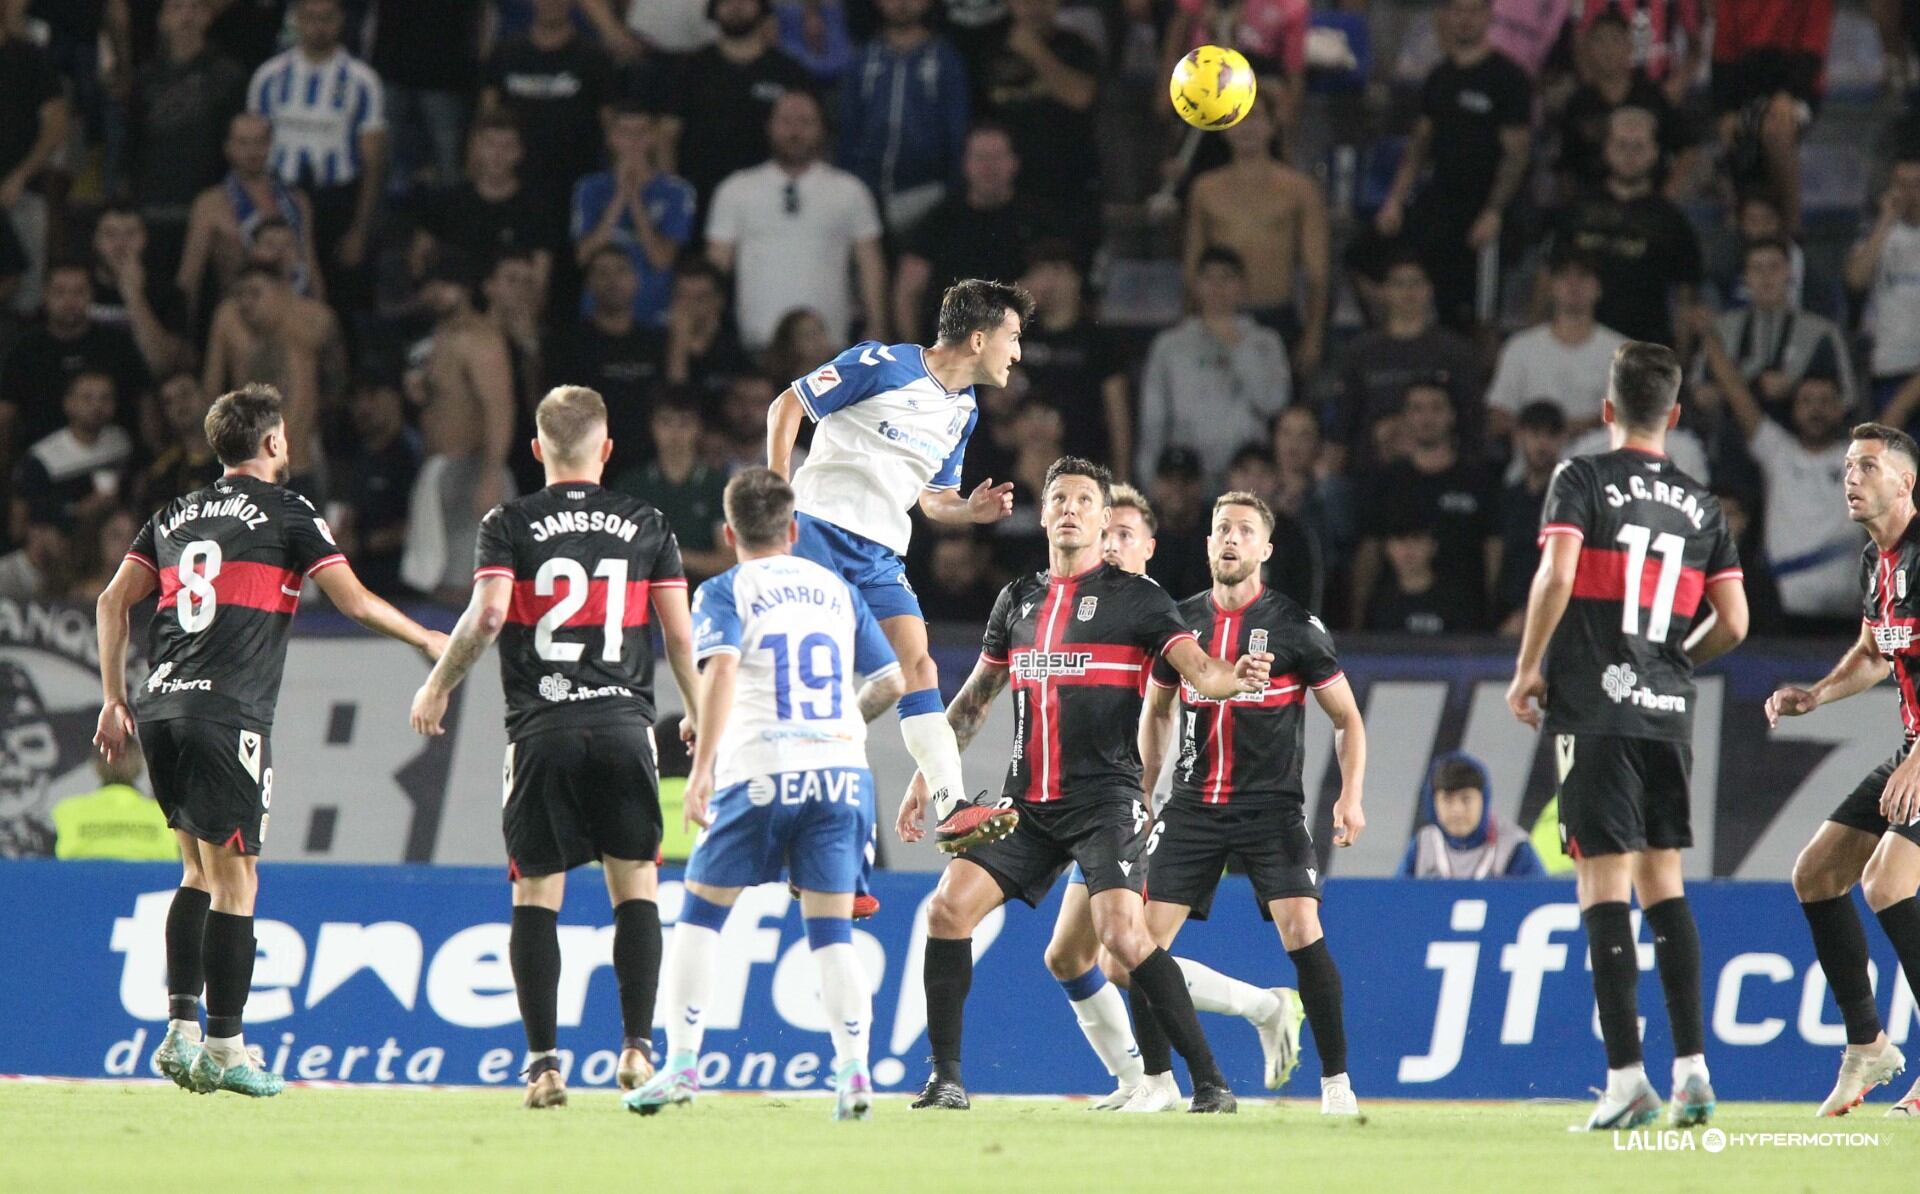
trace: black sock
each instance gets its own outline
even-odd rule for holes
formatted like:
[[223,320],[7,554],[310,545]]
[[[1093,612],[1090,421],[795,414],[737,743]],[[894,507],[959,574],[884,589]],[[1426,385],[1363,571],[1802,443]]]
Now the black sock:
[[1642,1062],[1637,1009],[1638,960],[1627,903],[1608,902],[1592,905],[1582,913],[1588,935],[1596,999],[1609,1069],[1620,1069]]
[[241,1035],[243,1014],[250,988],[256,952],[252,918],[210,910],[206,915],[203,942],[207,1016],[206,1029],[208,1038],[228,1038]]
[[1226,1086],[1199,1023],[1183,974],[1174,958],[1163,949],[1158,948],[1130,972],[1133,990],[1143,992],[1166,1036],[1187,1063],[1190,1081],[1196,1089],[1202,1084]]
[[972,979],[971,939],[928,938],[924,957],[923,974],[929,1037],[937,1074],[944,1079],[959,1081],[965,1005]]
[[1644,918],[1653,932],[1656,963],[1666,1002],[1675,1056],[1685,1057],[1704,1054],[1704,1032],[1701,996],[1701,971],[1700,946],[1696,925],[1685,896],[1677,896],[1644,909]]
[[653,900],[634,899],[620,902],[613,910],[615,930],[613,956],[620,997],[624,1034],[623,1047],[650,1051],[653,1013],[659,978],[662,949],[662,935],[657,904]]
[[1171,1045],[1157,1018],[1147,997],[1138,984],[1129,986],[1128,999],[1136,1042],[1147,1075],[1152,1076],[1168,1073],[1172,1070]]
[[1843,1019],[1849,1044],[1862,1045],[1874,1043],[1882,1031],[1868,970],[1869,954],[1865,933],[1850,893],[1833,898],[1801,903],[1803,913],[1808,921],[1817,957]]
[[1920,898],[1910,897],[1877,912],[1877,917],[1893,945],[1897,956],[1906,974],[1910,989],[1920,999]]
[[1347,1071],[1347,1044],[1344,1030],[1343,991],[1340,973],[1323,937],[1289,954],[1296,967],[1298,987],[1316,1048],[1321,1060],[1323,1076],[1330,1077]]
[[205,980],[203,955],[205,927],[210,904],[210,894],[202,890],[183,886],[177,889],[168,913],[165,931],[170,1019],[198,1021],[201,995]]
[[556,911],[531,905],[516,905],[512,910],[509,949],[509,959],[529,1051],[537,1053],[555,1049],[557,1044],[557,992],[561,968]]

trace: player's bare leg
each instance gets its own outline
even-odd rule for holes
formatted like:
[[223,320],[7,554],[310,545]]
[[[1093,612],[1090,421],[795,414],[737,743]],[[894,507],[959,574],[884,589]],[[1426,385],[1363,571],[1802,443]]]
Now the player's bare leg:
[[561,960],[556,918],[564,897],[565,873],[551,875],[515,878],[512,887],[512,917],[509,945],[509,960],[528,1046],[526,1075],[529,1081],[522,1106],[533,1110],[566,1105],[567,1093],[557,1049],[557,1007]]
[[1865,933],[1850,893],[1860,880],[1880,841],[1874,834],[1833,821],[1824,821],[1797,858],[1791,875],[1796,896],[1808,921],[1816,953],[1844,1022],[1848,1041],[1834,1088],[1818,1110],[1819,1116],[1843,1116],[1859,1105],[1874,1087],[1888,1083],[1904,1069],[1905,1059],[1885,1034],[1875,1003],[1868,967],[1868,949]]
[[270,1097],[284,1090],[284,1079],[264,1069],[246,1050],[242,1029],[243,1014],[250,987],[256,951],[253,930],[253,914],[257,885],[256,860],[235,845],[218,846],[202,841],[198,846],[202,871],[209,883],[210,903],[203,943],[206,980],[207,1028],[205,1046],[196,1056],[189,1075],[198,1094],[226,1090],[254,1097]]
[[704,1033],[704,1014],[709,1005],[721,930],[742,889],[687,881],[684,900],[662,976],[659,995],[666,1014],[667,1057],[659,1070],[623,1098],[628,1109],[644,1115],[656,1114],[663,1106],[689,1106],[699,1091],[698,1057]]
[[1108,1073],[1117,1080],[1116,1090],[1089,1105],[1092,1111],[1121,1110],[1136,1094],[1145,1075],[1123,997],[1102,971],[1100,943],[1093,925],[1087,889],[1083,882],[1068,882],[1052,935],[1044,955],[1045,963],[1073,1006],[1078,1024]]
[[989,913],[1006,901],[1003,891],[988,871],[962,857],[946,866],[929,906],[923,975],[929,1037],[935,1068],[912,1108],[966,1110],[970,1105],[961,1070],[964,1010],[972,979],[972,932]]
[[640,861],[601,857],[614,918],[613,958],[621,1003],[623,1039],[616,1070],[617,1086],[624,1091],[636,1089],[653,1075],[651,1027],[662,953],[662,935],[657,903],[657,868],[652,860]]
[[1637,1014],[1638,956],[1629,912],[1636,862],[1631,853],[1581,857],[1575,860],[1577,895],[1588,936],[1597,1008],[1608,1063],[1608,1084],[1586,1126],[1591,1130],[1624,1129],[1643,1126],[1657,1117],[1662,1104],[1645,1074]]
[[189,833],[176,829],[175,834],[182,861],[182,879],[171,905],[166,923],[165,943],[168,966],[169,1022],[167,1031],[152,1058],[152,1066],[184,1090],[193,1091],[190,1069],[203,1044],[199,1004],[204,983],[203,937],[211,896],[201,860],[201,841]]
[[1121,887],[1091,895],[1092,916],[1102,945],[1128,972],[1131,990],[1140,992],[1176,1051],[1186,1060],[1194,1093],[1188,1111],[1232,1113],[1237,1106],[1200,1027],[1181,968],[1149,932],[1142,897]]
[[[1895,831],[1884,833],[1864,871],[1862,886],[1867,901],[1893,945],[1911,989],[1920,997],[1920,897],[1920,845]],[[1920,1080],[1887,1112],[1891,1116],[1920,1116]]]
[[[1326,941],[1319,914],[1321,901],[1311,897],[1291,897],[1272,900],[1267,904],[1284,947],[1296,967],[1299,1005],[1312,1032],[1322,1066],[1322,1113],[1329,1115],[1357,1115],[1359,1111],[1347,1072],[1347,1050],[1341,977]],[[1298,1026],[1301,1014],[1290,1011],[1294,1050],[1297,1065]]]
[[933,810],[936,843],[942,851],[952,854],[1009,835],[1017,825],[1019,813],[1013,808],[979,804],[967,799],[958,743],[945,715],[945,706],[940,696],[937,669],[928,649],[926,622],[911,614],[899,614],[879,622],[899,661],[907,691],[897,705],[902,738],[926,783]]
[[1674,1050],[1669,1125],[1676,1128],[1705,1125],[1711,1117],[1716,1103],[1704,1054],[1704,1026],[1701,996],[1701,962],[1697,928],[1685,896],[1681,852],[1677,849],[1650,849],[1634,855],[1634,888],[1654,943],[1655,957],[1669,1018]]

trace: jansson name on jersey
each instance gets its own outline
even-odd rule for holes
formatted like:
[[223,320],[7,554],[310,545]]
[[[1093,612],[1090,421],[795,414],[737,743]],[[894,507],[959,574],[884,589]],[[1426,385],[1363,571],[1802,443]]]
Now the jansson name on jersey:
[[159,535],[163,538],[170,537],[173,531],[186,522],[211,517],[232,517],[241,520],[250,529],[257,529],[269,521],[269,516],[247,497],[238,495],[215,501],[197,503],[183,508],[171,519],[159,525]]
[[1659,480],[1649,481],[1638,475],[1630,475],[1627,480],[1627,493],[1622,493],[1618,486],[1610,483],[1604,487],[1607,503],[1614,508],[1623,507],[1629,500],[1652,501],[1667,505],[1681,512],[1697,531],[1701,528],[1705,513],[1697,495],[1686,488]]
[[563,510],[529,522],[528,529],[535,542],[544,542],[557,534],[603,532],[617,536],[624,542],[631,543],[640,529],[638,524],[617,514],[601,510]]

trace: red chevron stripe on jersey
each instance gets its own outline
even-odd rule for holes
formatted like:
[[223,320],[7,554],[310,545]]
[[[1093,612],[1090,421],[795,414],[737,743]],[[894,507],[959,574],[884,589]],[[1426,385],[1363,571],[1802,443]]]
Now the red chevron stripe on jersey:
[[[243,607],[291,616],[298,607],[302,578],[300,574],[278,566],[244,561],[225,561],[211,580],[216,606]],[[158,609],[170,609],[176,607],[183,585],[175,565],[161,569]]]
[[[507,617],[509,624],[530,626],[563,601],[571,601],[574,595],[569,581],[555,580],[550,594],[543,596],[536,593],[536,581],[516,579]],[[609,594],[609,581],[598,578],[588,580],[584,602],[561,625],[565,627],[584,627],[599,626],[605,623]],[[649,622],[651,581],[626,581],[622,620],[624,627],[646,626]]]

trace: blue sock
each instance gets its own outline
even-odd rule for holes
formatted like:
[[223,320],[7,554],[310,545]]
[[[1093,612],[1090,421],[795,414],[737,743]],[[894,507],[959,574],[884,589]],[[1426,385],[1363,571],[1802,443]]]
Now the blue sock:
[[1108,981],[1097,964],[1076,978],[1058,981],[1070,1001],[1077,1003],[1093,996],[1106,985]]
[[851,944],[851,919],[846,917],[805,917],[805,926],[810,949],[818,950],[834,944]]
[[724,926],[731,908],[707,900],[691,892],[686,892],[678,923],[688,924],[709,929],[718,933]]
[[903,695],[897,703],[897,712],[901,719],[924,714],[937,714],[944,715],[945,707],[937,688],[926,688]]

